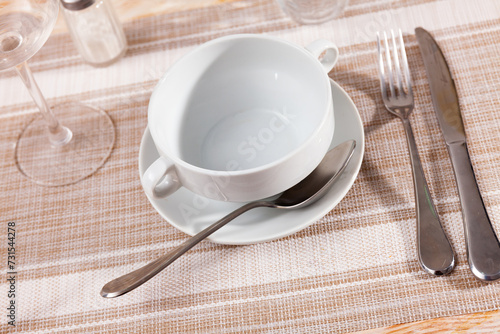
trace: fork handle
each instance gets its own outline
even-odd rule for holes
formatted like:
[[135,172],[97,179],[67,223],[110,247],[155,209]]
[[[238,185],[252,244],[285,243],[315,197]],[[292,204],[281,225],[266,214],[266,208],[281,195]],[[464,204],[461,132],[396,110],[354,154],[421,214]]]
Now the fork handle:
[[443,275],[447,274],[453,270],[455,263],[455,256],[450,243],[443,229],[432,200],[427,184],[411,126],[408,119],[402,119],[406,134],[412,168],[415,194],[417,221],[417,244],[419,260],[422,267],[429,273],[433,275]]

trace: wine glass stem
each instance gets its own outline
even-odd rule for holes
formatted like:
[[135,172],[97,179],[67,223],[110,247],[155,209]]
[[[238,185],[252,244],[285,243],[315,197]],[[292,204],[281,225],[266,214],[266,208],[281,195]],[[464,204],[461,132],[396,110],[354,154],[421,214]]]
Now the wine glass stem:
[[49,141],[54,146],[62,146],[68,143],[72,138],[72,134],[71,130],[61,125],[49,107],[35,80],[27,62],[23,62],[15,67],[16,72],[20,77],[39,109],[47,125]]

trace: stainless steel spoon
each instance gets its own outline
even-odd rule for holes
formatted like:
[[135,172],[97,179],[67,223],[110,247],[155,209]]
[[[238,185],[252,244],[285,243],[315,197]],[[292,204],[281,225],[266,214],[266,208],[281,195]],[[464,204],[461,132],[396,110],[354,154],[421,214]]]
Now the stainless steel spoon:
[[311,204],[322,197],[333,183],[344,170],[348,164],[353,154],[356,144],[355,140],[351,140],[343,143],[330,150],[312,173],[296,185],[282,193],[279,197],[273,200],[251,202],[234,211],[189,239],[163,256],[139,269],[108,282],[101,290],[101,296],[109,298],[120,296],[138,287],[153,277],[198,243],[243,213],[251,209],[259,207],[264,207],[284,209],[297,209]]

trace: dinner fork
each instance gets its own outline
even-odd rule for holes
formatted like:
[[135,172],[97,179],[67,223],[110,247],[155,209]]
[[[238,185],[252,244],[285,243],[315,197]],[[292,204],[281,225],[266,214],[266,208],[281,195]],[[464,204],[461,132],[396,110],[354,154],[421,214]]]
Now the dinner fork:
[[417,225],[417,244],[419,261],[424,270],[433,275],[445,275],[453,270],[455,263],[455,256],[450,243],[443,229],[432,200],[427,184],[418,152],[413,132],[410,124],[409,117],[414,108],[414,98],[412,88],[412,83],[402,34],[400,29],[397,38],[391,29],[391,43],[388,42],[387,34],[383,31],[383,39],[381,43],[381,35],[377,32],[378,65],[380,80],[381,91],[384,104],[387,110],[401,119],[405,129],[412,168],[415,194]]

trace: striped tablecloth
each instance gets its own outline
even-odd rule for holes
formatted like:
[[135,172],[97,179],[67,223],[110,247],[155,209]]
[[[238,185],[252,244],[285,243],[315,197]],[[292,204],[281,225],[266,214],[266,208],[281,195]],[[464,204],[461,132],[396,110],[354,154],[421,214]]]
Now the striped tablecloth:
[[[107,110],[117,128],[116,145],[107,163],[92,176],[72,186],[53,188],[37,186],[18,173],[13,158],[14,141],[37,110],[14,72],[0,72],[0,174],[1,260],[3,271],[0,287],[1,332],[46,333],[133,333],[146,332],[197,333],[253,332],[293,333],[350,332],[439,317],[498,309],[500,305],[500,283],[482,283],[473,277],[467,266],[460,206],[450,161],[435,117],[423,64],[413,32],[418,25],[430,30],[444,51],[456,81],[472,159],[483,197],[496,232],[500,232],[500,3],[496,0],[417,0],[413,1],[351,0],[343,16],[318,26],[301,26],[288,19],[273,0],[260,0],[207,2],[187,1],[173,9],[157,1],[142,1],[144,6],[159,6],[162,12],[130,20],[131,2],[114,1],[122,17],[130,47],[124,59],[109,67],[96,69],[82,62],[66,32],[56,33],[30,62],[39,84],[51,104],[75,100],[93,104]],[[214,38],[235,33],[264,33],[304,45],[318,38],[330,39],[340,47],[340,60],[329,76],[346,90],[360,111],[366,137],[366,151],[360,174],[347,196],[334,210],[305,230],[275,241],[245,246],[227,246],[203,242],[141,288],[117,299],[103,299],[98,292],[107,281],[140,267],[188,238],[170,225],[151,206],[141,188],[138,172],[139,143],[147,122],[147,104],[156,81],[177,59],[193,48]],[[411,119],[427,180],[445,229],[458,256],[457,268],[447,277],[433,278],[424,273],[417,262],[414,194],[408,154],[402,124],[382,107],[376,65],[375,31],[402,28],[415,85],[416,107]],[[6,282],[8,237],[6,228],[12,220],[16,225],[16,327],[7,324],[10,283]]]

